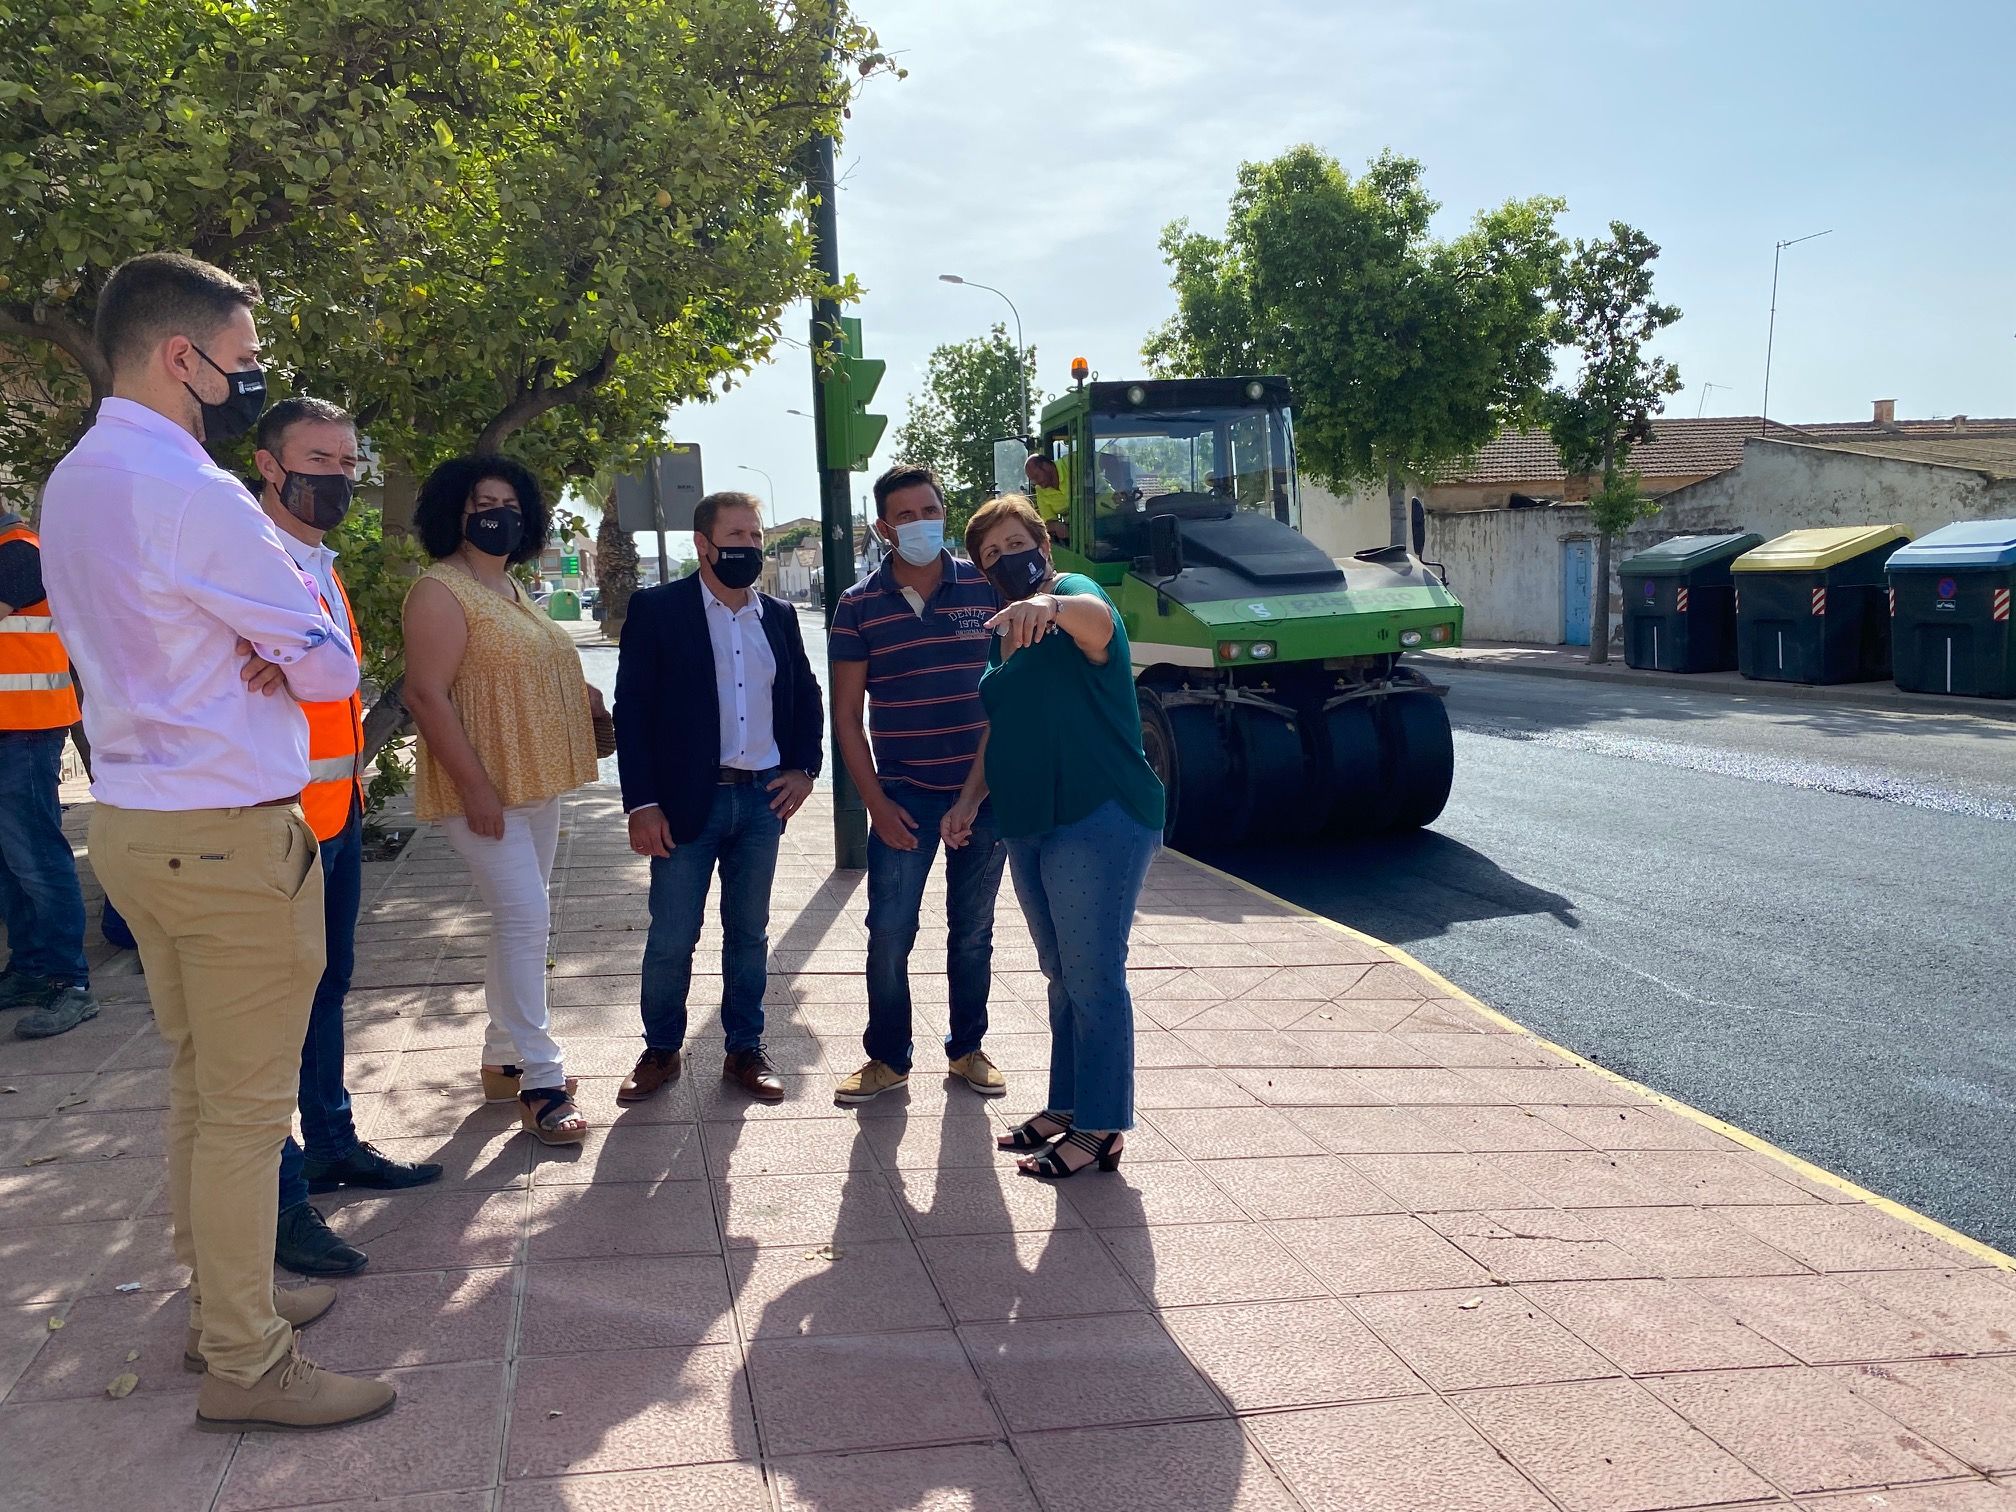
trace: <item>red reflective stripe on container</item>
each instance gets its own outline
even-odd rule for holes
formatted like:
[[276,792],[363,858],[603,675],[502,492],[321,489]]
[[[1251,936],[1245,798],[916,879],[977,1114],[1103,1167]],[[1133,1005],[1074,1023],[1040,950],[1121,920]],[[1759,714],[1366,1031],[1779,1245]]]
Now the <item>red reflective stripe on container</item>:
[[2006,622],[2010,619],[2011,589],[2007,587],[1993,589],[1992,606],[1992,620],[1999,622]]
[[1887,589],[1889,611],[1890,617],[1895,618],[1897,606],[1897,597],[1896,590],[1893,586]]
[[1689,604],[1689,589],[1685,586],[1681,586],[1676,591],[1676,612],[1687,613]]
[[1826,612],[1826,598],[1827,590],[1823,587],[1816,587],[1811,590],[1811,613],[1815,616],[1824,616]]

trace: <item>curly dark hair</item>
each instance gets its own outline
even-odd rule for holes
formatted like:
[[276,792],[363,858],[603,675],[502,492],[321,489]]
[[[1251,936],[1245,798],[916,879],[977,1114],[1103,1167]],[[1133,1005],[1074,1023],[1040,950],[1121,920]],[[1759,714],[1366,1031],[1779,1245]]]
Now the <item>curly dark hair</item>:
[[524,524],[523,540],[508,558],[512,564],[535,560],[545,547],[550,529],[550,509],[536,477],[520,463],[502,455],[460,457],[438,465],[421,484],[415,508],[414,528],[424,549],[437,561],[458,552],[464,540],[463,522],[465,508],[476,485],[492,478],[509,484],[517,495]]

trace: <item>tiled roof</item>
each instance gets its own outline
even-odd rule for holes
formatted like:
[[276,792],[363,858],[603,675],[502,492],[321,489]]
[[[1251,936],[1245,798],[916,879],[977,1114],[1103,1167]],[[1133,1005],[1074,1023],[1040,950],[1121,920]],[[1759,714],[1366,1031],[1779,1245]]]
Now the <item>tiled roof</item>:
[[1950,421],[1914,421],[1883,425],[1865,423],[1781,428],[1774,423],[1771,432],[1772,439],[1906,461],[1966,468],[1999,479],[2016,478],[2016,419],[1969,419],[1958,432]]
[[[1758,435],[1761,423],[1757,417],[1659,417],[1653,421],[1653,441],[1632,450],[1630,465],[1646,478],[1705,476],[1732,468],[1740,462],[1744,438]],[[1552,439],[1545,430],[1507,430],[1484,447],[1469,464],[1457,466],[1442,482],[1454,484],[1517,483],[1559,483],[1567,477]]]

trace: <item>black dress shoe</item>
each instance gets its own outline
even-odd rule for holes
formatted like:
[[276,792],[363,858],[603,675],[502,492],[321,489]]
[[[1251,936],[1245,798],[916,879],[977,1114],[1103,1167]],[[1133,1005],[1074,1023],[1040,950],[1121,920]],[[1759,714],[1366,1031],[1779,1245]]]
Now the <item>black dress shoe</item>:
[[300,1203],[279,1213],[276,1240],[276,1262],[284,1268],[305,1276],[340,1276],[354,1274],[368,1264],[368,1256],[345,1241],[329,1228],[321,1213],[309,1203]]
[[425,1185],[439,1180],[444,1172],[441,1164],[403,1162],[387,1157],[368,1142],[360,1142],[342,1158],[332,1161],[320,1161],[311,1157],[304,1160],[304,1172],[310,1193],[327,1193],[344,1186],[384,1190],[397,1190]]

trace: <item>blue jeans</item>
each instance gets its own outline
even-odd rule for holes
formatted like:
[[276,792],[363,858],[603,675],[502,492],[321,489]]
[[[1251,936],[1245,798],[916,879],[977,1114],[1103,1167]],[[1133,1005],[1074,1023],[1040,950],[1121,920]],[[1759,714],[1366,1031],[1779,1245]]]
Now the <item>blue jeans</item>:
[[349,821],[337,836],[320,844],[320,855],[324,876],[326,964],[314,994],[303,1047],[299,1085],[302,1143],[289,1136],[281,1149],[279,1209],[283,1210],[308,1200],[303,1153],[319,1161],[340,1160],[359,1144],[344,1076],[344,1010],[355,962],[355,932],[361,904],[361,810],[353,800]]
[[1128,943],[1139,894],[1162,837],[1111,800],[1082,821],[1008,843],[1013,880],[1032,933],[1042,971],[1047,978],[1052,1041],[1048,1109],[1074,1113],[1076,1126],[1088,1130],[1125,1130],[1134,1126],[1134,1025],[1126,974]]
[[721,1012],[726,1049],[730,1054],[762,1047],[764,1023],[763,1000],[767,986],[768,920],[771,893],[783,824],[771,808],[767,784],[781,774],[774,769],[759,773],[751,783],[718,785],[709,819],[695,839],[675,846],[670,857],[652,858],[649,896],[650,924],[642,965],[641,1004],[645,1043],[652,1049],[675,1050],[683,1048],[694,952],[701,933],[707,897],[717,862],[721,878],[723,1002]]
[[[871,833],[868,843],[868,1025],[862,1041],[867,1056],[906,1073],[912,1064],[912,1000],[907,966],[920,926],[921,902],[940,843],[939,823],[956,801],[957,793],[932,793],[907,784],[887,783],[882,790],[917,822],[915,850],[896,851]],[[950,995],[950,1033],[944,1042],[948,1060],[956,1060],[980,1048],[988,1026],[994,910],[1005,859],[989,804],[981,804],[967,846],[947,852],[947,967]]]
[[61,754],[68,729],[42,731],[0,731],[0,919],[4,919],[11,953],[8,970],[88,988],[89,972],[84,949],[85,911],[71,845],[63,834],[59,790]]

